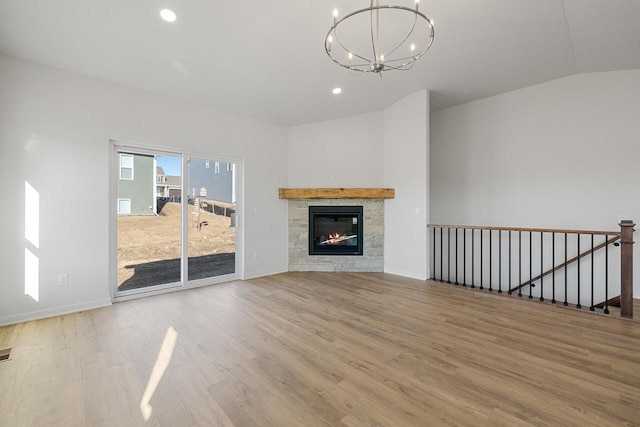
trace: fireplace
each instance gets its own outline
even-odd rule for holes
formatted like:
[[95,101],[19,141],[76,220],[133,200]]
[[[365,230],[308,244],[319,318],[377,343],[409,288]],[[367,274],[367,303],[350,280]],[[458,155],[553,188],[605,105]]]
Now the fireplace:
[[309,206],[309,255],[363,255],[363,206]]

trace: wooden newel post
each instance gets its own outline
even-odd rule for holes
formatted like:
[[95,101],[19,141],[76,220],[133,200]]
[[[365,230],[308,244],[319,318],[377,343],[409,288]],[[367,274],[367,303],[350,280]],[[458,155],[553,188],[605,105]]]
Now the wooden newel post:
[[633,242],[634,224],[632,220],[622,220],[619,224],[621,228],[621,317],[633,318]]

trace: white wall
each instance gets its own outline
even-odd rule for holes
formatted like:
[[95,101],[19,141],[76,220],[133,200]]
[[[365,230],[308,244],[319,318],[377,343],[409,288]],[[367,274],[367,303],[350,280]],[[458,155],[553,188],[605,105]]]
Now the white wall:
[[426,280],[429,274],[427,244],[429,159],[429,92],[424,90],[408,96],[384,110],[384,172],[383,179],[384,187],[396,188],[395,199],[387,200],[385,204],[385,272]]
[[428,188],[428,128],[429,116],[428,91],[422,91],[405,98],[383,111],[289,128],[289,187],[390,187],[396,189],[396,198],[385,202],[385,237],[384,252],[386,272],[423,279],[427,277],[426,235]]
[[[640,222],[640,70],[576,75],[436,112],[431,115],[430,212],[432,223],[616,230],[619,213]],[[635,269],[635,294],[640,296],[639,251],[636,244]]]
[[383,148],[383,133],[382,112],[366,114],[289,128],[289,186],[294,188],[315,187],[382,187]]
[[[126,88],[59,70],[0,56],[0,180],[3,207],[0,211],[0,272],[0,325],[103,305],[110,303],[108,228],[109,140],[113,139],[161,146],[199,153],[244,159],[245,248],[247,254],[260,253],[260,257],[246,256],[244,277],[252,277],[287,270],[287,239],[286,206],[277,199],[277,189],[287,184],[287,132],[285,128]],[[40,193],[40,241],[37,249],[25,240],[25,180]],[[30,247],[39,260],[39,302],[34,301],[24,290],[25,246]],[[57,275],[69,272],[70,286],[57,286]]]

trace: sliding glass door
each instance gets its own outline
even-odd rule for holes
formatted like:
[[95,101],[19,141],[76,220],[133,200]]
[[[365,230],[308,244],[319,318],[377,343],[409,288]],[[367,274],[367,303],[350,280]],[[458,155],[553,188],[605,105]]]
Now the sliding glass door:
[[189,203],[188,210],[190,218],[188,229],[188,280],[195,280],[235,273],[235,219],[236,215],[235,190],[235,165],[230,162],[192,157],[187,160],[188,165]]
[[147,149],[114,145],[114,164],[112,181],[116,190],[112,192],[116,232],[114,248],[115,288],[114,296],[118,298],[140,293],[178,287],[185,287],[213,283],[212,279],[236,274],[236,235],[235,231],[236,205],[235,185],[236,175],[236,166],[233,162],[188,156],[178,153],[155,152]]
[[[119,151],[117,156],[119,165],[117,181],[117,286],[118,292],[140,289],[169,284],[179,284],[181,280],[181,237],[182,215],[180,194],[182,185],[181,158],[176,156],[167,156],[123,151]],[[171,169],[169,177],[164,170],[168,165]]]

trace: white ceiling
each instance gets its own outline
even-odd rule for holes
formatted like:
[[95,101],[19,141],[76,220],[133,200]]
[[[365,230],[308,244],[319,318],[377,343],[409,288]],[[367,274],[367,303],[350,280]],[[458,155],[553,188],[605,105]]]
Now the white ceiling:
[[[640,68],[640,0],[422,0],[420,10],[435,21],[435,40],[431,50],[408,72],[387,72],[382,79],[375,75],[355,75],[331,62],[324,51],[324,38],[332,21],[331,13],[335,7],[344,13],[370,5],[368,0],[246,0],[240,1],[188,0],[0,0],[0,53],[200,104],[286,126],[292,126],[383,109],[404,96],[425,88],[431,90],[431,109],[436,110],[577,73]],[[170,25],[159,18],[159,10],[165,7],[173,9],[179,18]],[[381,3],[413,5],[413,0],[385,0]],[[337,86],[343,87],[343,93],[335,97],[330,90]]]

